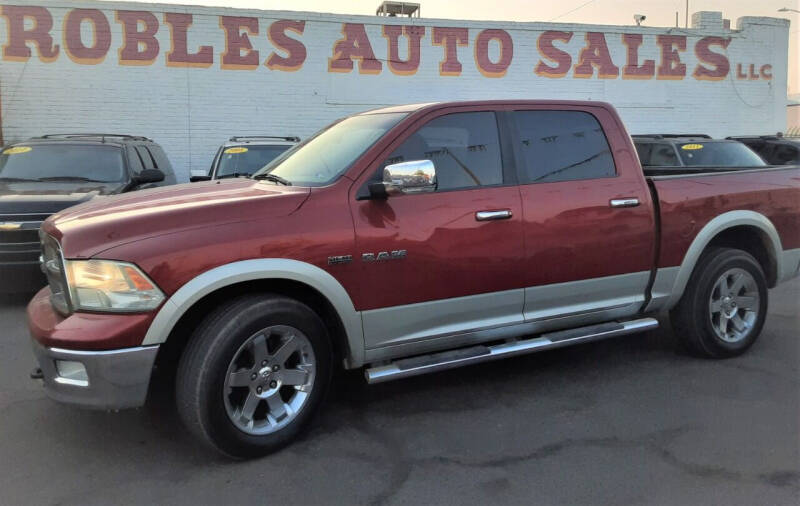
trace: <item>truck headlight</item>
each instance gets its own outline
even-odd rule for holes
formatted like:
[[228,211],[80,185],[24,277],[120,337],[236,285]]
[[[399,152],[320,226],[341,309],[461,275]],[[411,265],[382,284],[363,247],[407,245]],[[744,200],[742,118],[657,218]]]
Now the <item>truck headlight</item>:
[[91,259],[93,260],[66,260],[67,283],[69,288],[73,310],[134,312],[152,310],[159,306],[164,299],[164,295],[152,281],[135,265],[124,262]]

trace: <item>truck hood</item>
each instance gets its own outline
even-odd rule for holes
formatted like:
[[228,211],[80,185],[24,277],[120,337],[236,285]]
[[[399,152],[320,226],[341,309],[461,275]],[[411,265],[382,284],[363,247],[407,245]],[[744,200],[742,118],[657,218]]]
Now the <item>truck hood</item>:
[[53,182],[0,182],[0,214],[52,214],[66,208],[92,199],[98,196],[111,194],[121,191],[124,186],[122,183]]
[[245,179],[230,179],[177,185],[138,191],[94,200],[62,211],[50,217],[43,225],[44,231],[59,239],[65,256],[69,258],[89,258],[103,251],[131,242],[191,229],[215,226],[270,217],[274,218],[287,215],[299,208],[309,195],[310,188],[278,186],[268,182]]

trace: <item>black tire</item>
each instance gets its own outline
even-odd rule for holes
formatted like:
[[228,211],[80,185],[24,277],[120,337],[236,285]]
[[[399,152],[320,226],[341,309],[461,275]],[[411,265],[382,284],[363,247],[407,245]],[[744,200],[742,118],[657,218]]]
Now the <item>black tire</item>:
[[[671,321],[675,334],[688,351],[697,355],[712,358],[727,358],[740,355],[752,346],[760,335],[767,314],[768,300],[768,288],[763,269],[755,258],[747,252],[732,248],[714,247],[704,252],[694,270],[680,301],[670,312]],[[758,294],[757,311],[753,316],[753,321],[739,339],[734,342],[722,339],[714,327],[714,318],[710,305],[712,294],[717,294],[715,286],[725,273],[732,269],[741,269],[747,272],[755,282]],[[731,311],[738,311],[735,307]]]
[[[254,294],[240,297],[224,304],[208,315],[197,328],[179,362],[176,381],[176,402],[180,417],[190,432],[218,451],[235,458],[249,458],[261,456],[277,451],[291,442],[308,427],[322,403],[330,383],[332,364],[332,349],[325,325],[318,315],[307,306],[293,299],[278,295],[266,294]],[[272,433],[256,435],[245,432],[235,425],[228,413],[226,380],[229,376],[229,367],[249,340],[263,329],[277,326],[289,326],[300,331],[311,345],[315,359],[313,384],[301,408],[296,411],[288,424]],[[248,393],[251,387],[244,387]]]

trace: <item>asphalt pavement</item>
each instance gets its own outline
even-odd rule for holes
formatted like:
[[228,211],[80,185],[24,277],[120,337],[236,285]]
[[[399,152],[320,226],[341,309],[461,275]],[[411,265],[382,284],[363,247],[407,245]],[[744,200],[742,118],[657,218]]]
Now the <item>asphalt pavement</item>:
[[723,361],[700,360],[678,352],[667,321],[656,331],[373,386],[366,385],[358,371],[340,378],[319,421],[307,436],[282,452],[255,461],[233,462],[206,450],[184,432],[171,405],[169,392],[157,391],[145,408],[115,413],[88,411],[60,405],[46,398],[38,382],[27,377],[35,362],[28,340],[22,299],[3,299],[0,310],[0,505],[107,504],[348,504],[533,504],[800,505],[800,279],[770,291],[770,312],[761,338],[746,356]]

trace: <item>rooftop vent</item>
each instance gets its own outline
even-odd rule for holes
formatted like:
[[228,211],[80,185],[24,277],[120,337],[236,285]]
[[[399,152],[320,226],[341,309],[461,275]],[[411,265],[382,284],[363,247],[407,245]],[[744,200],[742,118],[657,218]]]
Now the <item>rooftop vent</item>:
[[376,11],[376,15],[381,16],[395,17],[399,16],[416,17],[420,17],[420,4],[418,3],[387,1],[383,1]]

